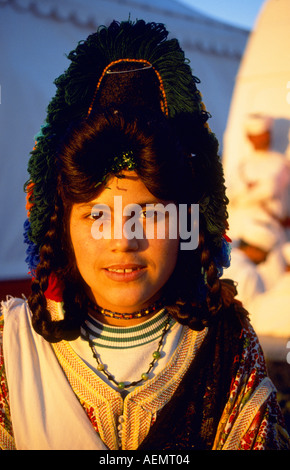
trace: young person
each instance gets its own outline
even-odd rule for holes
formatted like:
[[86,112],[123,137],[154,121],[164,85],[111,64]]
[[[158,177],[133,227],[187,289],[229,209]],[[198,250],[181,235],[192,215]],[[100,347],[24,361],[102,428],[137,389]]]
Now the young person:
[[[176,39],[168,40],[165,26],[141,21],[114,23],[90,36],[69,55],[71,66],[56,82],[57,92],[49,107],[46,121],[38,137],[29,162],[30,179],[26,186],[28,197],[28,219],[25,225],[25,239],[28,246],[27,260],[33,277],[29,300],[9,298],[2,306],[4,322],[1,362],[1,404],[0,425],[1,447],[7,449],[185,450],[206,449],[289,449],[289,438],[284,428],[273,385],[267,375],[262,352],[243,306],[235,298],[234,283],[219,280],[224,268],[230,264],[225,188],[217,141],[207,124],[208,117],[190,69]],[[200,236],[195,240],[196,226]]]

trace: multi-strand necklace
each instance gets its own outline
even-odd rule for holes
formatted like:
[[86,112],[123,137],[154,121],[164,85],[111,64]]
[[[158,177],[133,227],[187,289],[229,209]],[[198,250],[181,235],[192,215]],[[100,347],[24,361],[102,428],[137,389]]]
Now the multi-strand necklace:
[[[140,379],[134,381],[129,383],[121,381],[117,381],[108,370],[101,361],[100,356],[97,352],[96,346],[88,328],[86,327],[83,328],[83,336],[88,342],[92,352],[93,356],[97,363],[97,370],[103,373],[107,377],[109,381],[113,382],[119,390],[122,390],[130,388],[140,384],[148,380],[150,372],[154,367],[161,356],[161,349],[163,344],[164,338],[171,326],[172,320],[171,315],[167,314],[158,344],[156,350],[153,351],[152,356],[152,360],[149,365],[146,371],[142,373]],[[165,311],[161,311],[162,319]]]

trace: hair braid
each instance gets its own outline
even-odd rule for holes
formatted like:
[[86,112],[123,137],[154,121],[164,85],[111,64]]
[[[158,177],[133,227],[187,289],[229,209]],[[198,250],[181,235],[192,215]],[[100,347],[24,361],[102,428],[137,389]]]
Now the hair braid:
[[80,333],[80,328],[83,321],[86,313],[88,309],[88,298],[82,286],[82,283],[72,280],[66,283],[63,293],[63,306],[65,317],[65,325],[66,329],[65,338],[70,340],[74,339],[78,337]]
[[62,331],[62,327],[61,322],[51,320],[51,316],[47,304],[47,299],[45,293],[49,285],[50,277],[52,273],[58,273],[66,263],[64,252],[59,240],[59,230],[62,211],[62,207],[60,199],[56,198],[54,210],[50,218],[50,224],[49,229],[46,233],[40,251],[40,261],[35,271],[35,276],[32,281],[31,286],[31,293],[28,299],[29,306],[32,312],[32,323],[35,331],[43,336],[47,340],[52,342],[61,339]]
[[[43,244],[40,250],[40,262],[36,268],[35,277],[32,282],[31,290],[31,294],[28,300],[31,310],[33,314],[32,321],[34,329],[48,341],[53,342],[59,341],[63,339],[68,340],[76,339],[80,333],[80,326],[83,320],[84,314],[87,310],[87,297],[84,291],[82,282],[76,269],[68,266],[67,258],[74,256],[68,244],[67,227],[67,220],[69,212],[63,210],[62,195],[57,195],[55,204],[54,211],[50,219],[49,229],[44,238]],[[47,304],[46,291],[49,285],[49,280],[52,273],[57,277],[58,281],[63,287],[62,297],[63,301],[64,318],[60,320],[52,320]],[[60,232],[64,235],[59,238]]]
[[[210,249],[210,242],[207,240],[202,227],[203,221],[201,219],[201,228],[199,236],[199,247],[192,254],[180,252],[180,257],[174,274],[169,282],[166,290],[167,310],[179,323],[184,324],[195,330],[202,330],[205,326],[209,326],[219,311],[221,307],[227,303],[226,299],[227,291],[222,290],[222,285],[219,278],[219,272],[214,259],[214,249]],[[175,294],[178,298],[173,298]]]
[[47,290],[49,282],[49,277],[52,271],[51,266],[51,260],[53,251],[50,239],[53,230],[50,230],[46,237],[43,245],[40,251],[40,262],[36,269],[35,276],[32,281],[31,288],[31,293],[28,299],[29,306],[32,312],[32,323],[36,332],[42,335],[46,338],[50,335],[50,329],[48,326],[50,322],[50,314],[47,308],[47,300],[45,296],[45,291]]

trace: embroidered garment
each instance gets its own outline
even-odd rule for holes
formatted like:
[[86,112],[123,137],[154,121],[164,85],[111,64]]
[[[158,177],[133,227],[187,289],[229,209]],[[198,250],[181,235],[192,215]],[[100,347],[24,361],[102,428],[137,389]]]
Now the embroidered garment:
[[[120,391],[114,383],[107,378],[105,374],[97,369],[97,363],[90,348],[88,348],[88,335],[93,341],[95,349],[100,361],[117,382],[123,382],[127,384],[140,379],[142,374],[148,370],[149,364],[153,359],[153,353],[158,349],[158,345],[164,329],[168,320],[168,315],[163,309],[150,319],[138,325],[126,327],[116,327],[100,323],[89,315],[83,327],[81,329],[81,337],[71,344],[74,350],[83,361],[110,386]],[[162,347],[160,351],[160,357],[150,372],[148,378],[151,379],[164,368],[177,346],[181,336],[183,327],[172,319],[170,319],[170,332],[166,334],[162,342]],[[128,388],[121,393],[124,395],[133,388]]]
[[[196,357],[209,335],[206,330],[198,332],[183,327],[176,349],[165,366],[153,378],[136,388],[123,399],[119,393],[101,379],[74,350],[73,343],[63,341],[51,345],[33,331],[30,321],[30,312],[25,301],[18,299],[11,299],[2,305],[5,318],[4,339],[4,357],[9,390],[9,395],[5,377],[3,351],[1,346],[0,436],[0,448],[7,449],[132,449],[142,448],[142,442],[146,443],[162,417],[162,412],[171,406],[188,378]],[[273,449],[289,448],[289,438],[283,427],[273,385],[266,375],[258,340],[250,327],[240,336],[243,343],[243,354],[237,361],[236,373],[231,382],[230,390],[211,449]],[[186,442],[186,426],[183,426],[183,435],[179,436],[177,427],[174,447]],[[193,407],[189,406],[183,416],[186,424]],[[122,429],[120,437],[118,427],[121,423]],[[60,307],[55,303],[55,311]]]
[[[99,373],[102,379],[90,368],[85,365],[81,357],[74,351],[81,351],[81,345],[79,340],[70,343],[63,341],[53,345],[57,357],[74,390],[93,421],[95,428],[109,449],[119,449],[132,450],[136,449],[147,435],[157,414],[170,399],[175,391],[191,363],[207,331],[192,334],[190,330],[175,323],[172,333],[173,337],[166,338],[163,349],[165,355],[163,365],[161,360],[148,381],[134,389],[123,399],[119,391],[112,390],[113,384],[109,381],[104,381],[103,373]],[[160,336],[164,323],[164,313],[155,315],[156,326],[154,327],[153,318],[142,325],[121,329],[125,331],[122,335],[126,340],[129,334],[124,330],[132,330],[133,336],[139,331],[147,331],[151,339]],[[127,371],[132,374],[129,379],[136,378],[137,371],[131,370],[130,361],[138,371],[140,361],[148,363],[148,350],[147,343],[142,345],[142,341],[139,337],[140,347],[135,347],[133,358],[131,348],[127,352]],[[50,302],[50,310],[54,318],[59,318],[62,313],[60,304]],[[122,348],[118,350],[118,362],[115,355],[115,361],[119,375],[124,367],[124,365],[118,370],[119,361]],[[120,333],[119,329],[105,326],[107,336],[112,335],[114,330]],[[121,437],[118,429],[119,419],[123,420]],[[89,319],[90,330],[99,323]],[[142,360],[144,347],[147,348],[147,352]],[[136,336],[129,345],[136,344]],[[103,357],[104,348],[100,351]],[[86,351],[90,352],[86,343]],[[151,342],[149,346],[152,353]],[[99,338],[96,342],[101,342]],[[91,393],[92,389],[96,392]],[[141,375],[142,367],[139,374]]]

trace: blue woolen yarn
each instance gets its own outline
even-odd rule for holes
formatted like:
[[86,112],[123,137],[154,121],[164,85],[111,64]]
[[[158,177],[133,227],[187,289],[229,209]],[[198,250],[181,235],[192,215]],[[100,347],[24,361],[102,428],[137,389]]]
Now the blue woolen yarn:
[[222,244],[219,255],[218,256],[214,258],[215,263],[218,270],[218,277],[220,278],[223,274],[224,268],[228,268],[230,266],[231,260],[231,244],[224,238],[222,238]]
[[28,265],[29,271],[32,275],[34,273],[40,260],[39,255],[39,247],[32,242],[29,237],[30,225],[29,219],[26,219],[26,220],[24,224],[24,232],[23,234],[24,238],[24,242],[27,246],[26,251],[26,256],[27,254],[25,261]]

